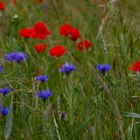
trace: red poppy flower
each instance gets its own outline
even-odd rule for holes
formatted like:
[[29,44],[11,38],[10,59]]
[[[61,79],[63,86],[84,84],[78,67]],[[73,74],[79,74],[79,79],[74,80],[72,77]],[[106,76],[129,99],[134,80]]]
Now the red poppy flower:
[[75,28],[71,28],[70,32],[70,36],[71,40],[75,41],[76,40],[80,37],[80,31],[79,30]]
[[0,2],[0,10],[5,10],[5,4],[2,2]]
[[86,49],[87,51],[91,46],[91,42],[87,40],[82,40],[84,41],[80,41],[77,46],[77,50],[82,51]]
[[56,46],[50,49],[50,55],[53,56],[59,57],[65,54],[66,52],[66,48],[62,46]]
[[59,34],[63,36],[69,37],[70,39],[74,41],[78,39],[80,36],[80,31],[77,29],[73,27],[68,24],[65,24],[60,26]]
[[128,69],[135,72],[140,72],[140,60],[135,62],[128,68]]
[[36,23],[33,28],[24,28],[19,31],[19,33],[21,37],[30,38],[34,38],[34,39],[38,38],[42,40],[46,39],[49,34],[50,36],[51,32],[50,33],[47,27],[44,23],[40,21],[41,22]]
[[32,28],[24,28],[20,30],[19,33],[21,37],[30,38],[30,37],[34,36],[35,32],[36,31]]
[[42,22],[41,21],[37,23],[34,25],[35,34],[32,36],[34,39],[38,38],[43,40],[46,39],[47,36],[51,34],[51,33],[48,29],[46,25]]
[[65,25],[60,26],[60,29],[59,34],[63,36],[68,36],[71,29],[71,26],[67,24],[63,24]]
[[36,51],[36,52],[40,53],[44,52],[47,46],[45,45],[47,44],[36,44],[34,47],[34,48]]

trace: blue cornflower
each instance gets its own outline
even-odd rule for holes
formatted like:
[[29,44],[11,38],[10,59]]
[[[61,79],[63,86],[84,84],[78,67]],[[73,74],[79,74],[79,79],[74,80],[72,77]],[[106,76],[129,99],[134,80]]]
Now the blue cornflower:
[[4,60],[6,60],[10,62],[18,62],[16,63],[22,62],[26,60],[26,54],[22,52],[11,52],[9,53],[4,56]]
[[2,65],[0,65],[0,73],[4,71],[2,70],[4,70]]
[[3,88],[0,88],[0,93],[3,93]]
[[48,97],[52,96],[52,92],[49,90],[45,90],[41,91],[38,91],[37,93],[38,97],[41,97],[43,101],[45,101],[49,98]]
[[68,75],[71,71],[75,71],[76,70],[76,66],[73,64],[65,63],[65,65],[64,63],[60,69],[59,67],[59,72],[62,73],[66,73]]
[[110,64],[98,64],[96,67],[98,71],[102,72],[100,73],[105,73],[105,72],[110,70],[111,68]]
[[1,92],[4,96],[12,91],[11,90],[9,87],[4,87],[6,88],[0,88],[0,94]]
[[48,80],[49,76],[47,74],[45,75],[40,75],[35,77],[36,82],[37,81],[40,81],[44,83],[45,82]]
[[10,111],[10,107],[9,106],[4,108],[0,103],[0,113],[4,116],[8,115],[9,111]]

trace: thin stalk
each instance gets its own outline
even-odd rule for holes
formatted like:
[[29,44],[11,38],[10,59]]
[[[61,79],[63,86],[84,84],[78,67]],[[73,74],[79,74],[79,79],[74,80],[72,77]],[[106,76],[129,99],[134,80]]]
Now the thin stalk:
[[22,111],[24,111],[24,100],[23,89],[22,78],[22,74],[21,65],[19,63],[18,68],[18,75],[20,84],[21,98],[21,103]]
[[60,134],[58,129],[58,125],[55,118],[54,114],[53,113],[54,122],[57,134],[58,138],[58,140],[61,140]]
[[18,64],[18,75],[20,84],[21,98],[21,107],[20,105],[21,108],[22,120],[23,118],[22,123],[22,129],[21,138],[25,137],[24,136],[24,132],[23,134],[24,128],[25,127],[26,128],[24,121],[25,123],[25,110],[24,105],[25,107],[24,102],[25,104],[24,99],[23,89],[22,76],[22,71],[21,66],[22,65]]

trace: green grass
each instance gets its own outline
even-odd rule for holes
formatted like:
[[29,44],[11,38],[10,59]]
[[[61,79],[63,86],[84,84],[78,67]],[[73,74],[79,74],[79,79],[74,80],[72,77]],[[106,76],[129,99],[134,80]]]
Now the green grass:
[[[5,69],[4,73],[0,74],[1,77],[0,82],[1,87],[8,86],[14,90],[5,97],[0,96],[0,102],[6,106],[11,105],[11,110],[7,117],[0,116],[0,139],[18,140],[22,139],[31,140],[102,140],[140,140],[140,125],[139,121],[140,115],[140,102],[139,86],[137,83],[137,76],[127,69],[134,61],[138,60],[140,55],[139,46],[140,42],[139,35],[139,1],[137,0],[133,3],[128,0],[115,3],[105,3],[106,11],[104,14],[104,8],[100,8],[90,0],[84,0],[80,1],[72,0],[49,0],[44,4],[39,5],[31,1],[26,3],[19,1],[15,7],[10,5],[6,0],[6,10],[1,13],[0,22],[0,59]],[[81,31],[81,39],[87,38],[92,42],[92,46],[90,50],[86,52],[78,52],[76,49],[76,42],[72,43],[71,40],[67,40],[63,37],[59,35],[59,26],[65,23],[69,23]],[[42,21],[46,23],[53,34],[44,41],[29,39],[24,39],[20,37],[18,33],[21,28],[33,26],[38,21]],[[22,51],[27,53],[27,62],[21,65],[4,62],[2,58],[5,54],[12,51]],[[70,53],[58,59],[53,58],[48,55],[50,47],[55,45],[62,45],[66,46]],[[71,73],[69,77],[63,74],[58,74],[58,66],[68,61],[76,64],[76,71]],[[36,98],[36,92],[40,89],[48,88],[52,90],[53,95],[44,103]],[[103,76],[96,69],[96,64],[110,63],[112,69]],[[46,52],[42,54],[37,54],[32,47],[36,43],[47,43],[47,48]],[[49,75],[49,80],[43,85],[34,81],[34,77],[39,74],[47,74]],[[60,118],[60,114],[64,111],[66,114],[66,119]],[[107,17],[104,24],[102,25],[102,20]],[[137,18],[133,18],[135,14]],[[102,26],[102,30],[98,29]],[[24,102],[21,101],[24,97]]]

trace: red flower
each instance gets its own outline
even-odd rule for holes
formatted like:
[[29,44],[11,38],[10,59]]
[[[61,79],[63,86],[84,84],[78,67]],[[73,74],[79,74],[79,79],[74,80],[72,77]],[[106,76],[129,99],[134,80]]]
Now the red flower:
[[21,37],[29,38],[33,36],[34,36],[35,32],[33,28],[24,28],[20,30],[19,33]]
[[135,62],[128,68],[128,69],[132,71],[139,72],[140,72],[140,60]]
[[65,54],[66,52],[66,51],[65,47],[61,46],[56,46],[50,49],[50,55],[53,56],[59,57]]
[[60,30],[59,31],[60,35],[68,37],[72,40],[74,41],[78,39],[80,36],[80,31],[77,29],[73,27],[68,24],[63,24],[65,25],[60,26]]
[[71,26],[67,24],[63,24],[65,25],[60,26],[60,32],[59,30],[60,35],[68,37],[69,34],[71,29]]
[[47,38],[47,36],[51,34],[51,31],[50,33],[47,27],[44,23],[40,21],[41,22],[36,23],[33,28],[24,28],[19,31],[20,36],[22,37],[29,38],[34,38],[34,39],[38,38],[43,40]]
[[0,2],[0,10],[5,10],[5,4],[2,2]]
[[37,23],[34,25],[35,34],[32,36],[34,39],[38,38],[43,40],[46,39],[47,36],[51,34],[51,33],[48,29],[46,25],[42,22],[41,21]]
[[36,44],[34,47],[35,50],[39,53],[40,53],[44,52],[47,46],[45,45],[47,44]]
[[77,46],[77,50],[82,51],[86,49],[87,51],[91,46],[91,42],[87,40],[82,40],[84,41],[80,41]]
[[70,32],[70,36],[71,40],[75,41],[76,40],[80,37],[80,31],[79,30],[75,28],[71,28]]

